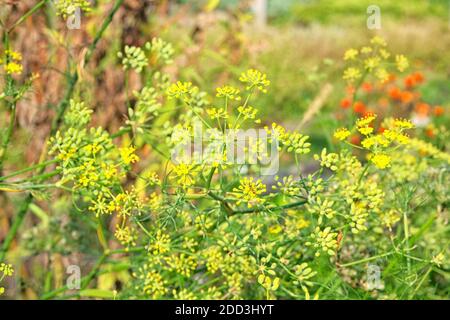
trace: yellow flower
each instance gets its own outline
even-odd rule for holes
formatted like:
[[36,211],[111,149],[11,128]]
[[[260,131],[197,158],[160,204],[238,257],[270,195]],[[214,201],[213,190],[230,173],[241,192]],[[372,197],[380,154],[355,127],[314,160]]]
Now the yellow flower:
[[219,97],[223,97],[227,98],[231,100],[241,100],[241,97],[239,96],[240,90],[231,86],[225,86],[217,88],[216,87],[216,92],[217,92],[216,96]]
[[385,168],[390,166],[391,158],[391,157],[385,154],[379,153],[374,155],[373,154],[370,158],[370,160],[377,168],[381,169],[385,169]]
[[224,119],[228,118],[228,115],[225,109],[223,108],[208,108],[206,111],[210,118],[214,120],[214,119],[218,119],[222,118]]
[[358,53],[358,50],[354,49],[350,49],[346,51],[344,55],[344,60],[353,60],[357,57]]
[[22,73],[23,69],[22,65],[19,64],[15,62],[8,62],[4,67],[5,72],[8,74],[18,74],[18,75]]
[[376,137],[372,136],[365,139],[361,142],[361,144],[365,149],[369,149],[376,144],[377,140]]
[[350,67],[344,71],[343,80],[353,81],[360,78],[361,77],[361,73],[359,69],[358,68]]
[[361,49],[361,53],[366,54],[368,54],[372,52],[373,50],[371,47],[367,46],[366,46]]
[[258,196],[265,192],[266,192],[266,186],[262,183],[260,179],[255,181],[254,181],[253,177],[246,177],[240,180],[240,184],[238,188],[234,188],[233,191],[237,193],[238,200],[237,205],[244,201],[247,202],[248,207],[251,207],[256,204],[260,204],[265,201]]
[[443,262],[444,262],[445,258],[444,254],[441,251],[439,254],[433,257],[431,261],[432,263],[437,265],[439,268]]
[[383,47],[387,45],[387,44],[384,38],[383,38],[379,36],[376,36],[372,38],[370,42],[375,45],[383,46]]
[[182,97],[186,98],[192,91],[192,83],[190,82],[183,82],[179,81],[175,83],[174,83],[167,89],[166,93],[169,98],[178,98]]
[[381,82],[385,82],[389,79],[389,75],[385,68],[378,68],[375,73],[375,75],[380,81]]
[[191,164],[181,163],[173,167],[174,174],[175,174],[177,178],[177,182],[184,188],[192,186],[195,182],[196,176],[197,178],[198,171],[195,165],[196,164]]
[[408,68],[409,66],[409,62],[407,58],[403,55],[396,55],[396,57],[395,57],[397,69],[401,72],[402,72]]
[[365,60],[364,61],[364,65],[365,69],[366,69],[370,72],[379,65],[380,61],[380,58],[378,57],[372,57]]
[[386,50],[384,49],[380,49],[379,51],[381,56],[382,56],[383,59],[388,59],[390,57],[390,53]]
[[363,127],[367,126],[373,122],[376,118],[377,117],[376,114],[370,114],[362,118],[360,118],[356,121],[356,125],[359,127]]
[[366,136],[372,133],[374,129],[373,128],[368,126],[363,126],[365,127],[358,127],[358,131],[362,134]]
[[6,50],[5,53],[5,55],[9,57],[11,59],[16,61],[20,61],[22,60],[22,56],[21,53],[11,50]]
[[254,69],[250,69],[245,72],[242,73],[239,79],[242,83],[247,83],[247,85],[246,89],[249,90],[253,89],[255,87],[259,89],[262,92],[266,93],[267,91],[266,87],[270,86],[270,82],[271,81],[267,80],[267,75],[260,72],[260,71]]
[[240,114],[244,116],[244,119],[255,119],[258,110],[250,106],[246,107],[242,106],[239,106],[237,109]]
[[0,263],[0,273],[1,271],[4,275],[5,276],[9,277],[13,275],[14,271],[14,270],[11,264]]
[[350,131],[348,129],[344,128],[340,128],[335,131],[334,136],[335,138],[342,141],[348,138],[349,135],[350,137]]
[[414,127],[413,123],[409,120],[403,119],[395,119],[394,122],[394,126],[395,126],[401,129],[410,129]]
[[134,163],[135,163],[140,160],[138,156],[134,154],[135,148],[133,147],[125,147],[119,149],[120,155],[122,159],[123,162],[127,165]]

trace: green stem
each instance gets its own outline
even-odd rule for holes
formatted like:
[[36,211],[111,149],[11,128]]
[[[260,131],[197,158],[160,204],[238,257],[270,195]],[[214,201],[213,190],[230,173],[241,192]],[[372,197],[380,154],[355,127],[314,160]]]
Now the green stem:
[[16,104],[14,101],[11,106],[10,122],[7,131],[1,147],[0,160],[0,175],[2,174],[3,170],[3,165],[6,157],[8,146],[10,142],[12,135],[15,122],[16,114]]
[[[405,240],[405,247],[407,252],[409,252],[409,227],[407,214],[407,210],[405,209],[403,213],[404,234]],[[412,272],[411,271],[411,264],[410,257],[406,256],[407,261],[407,265],[408,273]]]
[[8,233],[0,249],[0,261],[4,260],[6,253],[9,249],[16,234],[24,219],[26,214],[28,211],[29,205],[31,204],[33,197],[30,193],[26,198],[22,204]]
[[384,257],[394,254],[396,252],[390,251],[392,252],[389,252],[375,256],[370,257],[355,261],[348,263],[338,265],[341,267],[347,267],[363,263],[378,259]]
[[37,164],[14,172],[4,176],[0,177],[0,181],[3,181],[12,177],[35,170],[35,169],[39,169],[46,166],[57,163],[58,161],[57,159],[53,159],[48,161],[42,162]]
[[32,8],[17,20],[7,31],[9,33],[11,33],[13,30],[14,29],[37,11],[43,6],[45,5],[45,3],[49,0],[43,0],[38,3]]

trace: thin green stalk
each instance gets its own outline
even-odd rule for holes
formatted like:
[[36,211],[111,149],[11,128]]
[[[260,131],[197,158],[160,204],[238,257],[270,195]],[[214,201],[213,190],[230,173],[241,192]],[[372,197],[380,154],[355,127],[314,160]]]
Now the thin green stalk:
[[393,251],[389,252],[375,256],[370,257],[355,261],[348,263],[338,265],[341,267],[347,267],[363,263],[367,262],[381,258],[391,255],[395,253],[396,252]]
[[430,266],[423,276],[418,284],[412,293],[410,297],[411,299],[414,298],[414,297],[422,285],[425,280],[426,279],[433,268],[434,267]]
[[8,233],[7,234],[5,239],[0,249],[0,261],[4,260],[5,256],[11,245],[13,240],[14,240],[16,234],[24,219],[26,214],[28,211],[29,206],[32,201],[33,197],[31,193],[25,198],[25,199],[20,208]]
[[10,122],[7,130],[6,135],[2,143],[0,157],[0,175],[2,174],[3,170],[3,165],[6,157],[8,146],[10,142],[12,135],[15,122],[16,114],[16,104],[14,101],[11,106]]
[[58,161],[57,159],[53,159],[51,160],[39,163],[35,165],[16,171],[7,175],[3,176],[0,177],[0,181],[4,181],[5,180],[16,176],[25,173],[32,171],[36,169],[41,169],[39,168],[45,167],[49,165],[57,163]]
[[48,0],[43,0],[38,3],[32,8],[17,20],[7,31],[9,33],[11,33],[14,29],[37,11],[42,7],[43,7]]

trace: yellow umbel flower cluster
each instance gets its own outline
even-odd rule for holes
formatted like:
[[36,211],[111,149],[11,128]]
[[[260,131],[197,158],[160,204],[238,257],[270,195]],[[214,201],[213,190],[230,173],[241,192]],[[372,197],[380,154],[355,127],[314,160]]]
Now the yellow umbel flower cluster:
[[351,64],[343,71],[343,79],[351,83],[356,81],[360,81],[368,75],[372,74],[377,79],[381,82],[387,81],[389,77],[389,69],[390,65],[395,64],[398,71],[403,72],[408,68],[409,64],[408,59],[403,55],[396,55],[394,63],[388,59],[392,56],[385,47],[387,45],[385,40],[378,36],[376,36],[370,40],[370,46],[365,46],[359,49],[350,48],[344,54],[343,61],[347,61]]
[[236,197],[240,200],[238,200],[237,204],[244,202],[246,202],[248,207],[250,207],[264,203],[264,199],[260,198],[260,195],[266,192],[266,186],[262,183],[260,179],[255,181],[253,177],[246,177],[242,179],[241,178],[239,187],[232,189],[236,193]]
[[4,64],[3,65],[3,68],[7,75],[8,74],[16,74],[18,75],[22,73],[23,69],[23,67],[21,63],[20,63],[22,59],[22,55],[18,52],[11,50],[7,49],[9,50],[5,50],[3,58],[0,58],[0,65]]
[[[4,278],[13,276],[14,272],[14,270],[11,264],[0,263],[0,283]],[[5,293],[5,288],[1,286],[0,287],[0,296]]]

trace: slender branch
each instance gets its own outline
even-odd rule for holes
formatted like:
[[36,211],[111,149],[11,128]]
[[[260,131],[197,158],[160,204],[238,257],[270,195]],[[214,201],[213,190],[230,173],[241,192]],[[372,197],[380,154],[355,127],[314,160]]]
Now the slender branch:
[[43,6],[45,5],[48,0],[43,0],[38,3],[32,8],[17,20],[7,31],[9,33],[11,33],[14,29],[37,11]]
[[10,122],[7,130],[6,135],[2,143],[0,154],[0,175],[2,175],[3,169],[3,165],[6,157],[8,146],[10,142],[12,135],[16,117],[16,102],[13,102],[11,106]]

